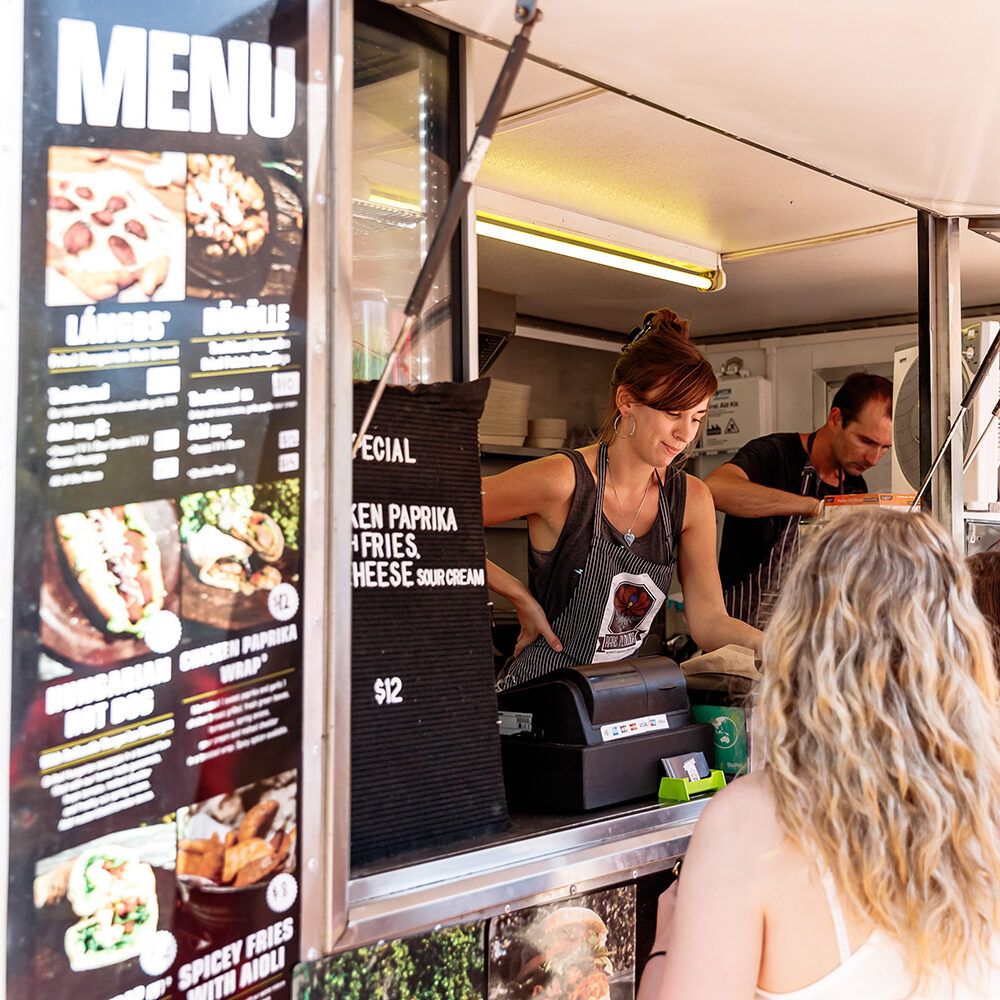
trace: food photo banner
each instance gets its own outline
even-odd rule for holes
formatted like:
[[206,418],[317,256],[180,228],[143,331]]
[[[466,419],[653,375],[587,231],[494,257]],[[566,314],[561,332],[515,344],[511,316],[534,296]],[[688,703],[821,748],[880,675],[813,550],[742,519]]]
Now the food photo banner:
[[44,0],[25,5],[17,475],[12,670],[11,849],[6,996],[145,1000],[288,996],[298,952],[301,674],[306,357],[305,263],[307,7],[304,1],[147,4]]

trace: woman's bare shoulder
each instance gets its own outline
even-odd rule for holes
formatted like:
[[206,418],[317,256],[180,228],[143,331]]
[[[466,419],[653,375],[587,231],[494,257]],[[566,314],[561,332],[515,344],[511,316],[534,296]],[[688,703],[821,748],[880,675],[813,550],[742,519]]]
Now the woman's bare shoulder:
[[576,484],[576,472],[572,459],[566,453],[557,453],[515,465],[501,473],[483,479],[484,489],[492,493],[502,488],[507,492],[512,490],[543,502],[563,502],[572,495]]
[[774,799],[770,784],[764,772],[756,772],[737,779],[716,795],[706,808],[698,822],[698,828],[704,838],[737,855],[756,857],[781,845],[784,835],[777,818]]
[[567,496],[573,493],[576,483],[576,469],[574,463],[569,454],[560,452],[540,458],[528,463],[535,477],[546,482],[561,496]]
[[686,487],[687,495],[689,499],[693,497],[696,501],[702,501],[706,500],[711,503],[711,494],[708,488],[702,480],[695,476],[686,472],[682,472],[686,483]]
[[686,496],[684,510],[684,528],[688,527],[695,523],[704,523],[710,519],[714,526],[715,509],[714,501],[708,488],[703,481],[688,473],[680,473],[685,477],[686,487]]

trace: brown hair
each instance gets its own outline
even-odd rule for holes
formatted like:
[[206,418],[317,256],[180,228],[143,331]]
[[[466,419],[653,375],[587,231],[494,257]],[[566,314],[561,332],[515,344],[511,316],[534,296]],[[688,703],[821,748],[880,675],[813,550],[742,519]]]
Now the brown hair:
[[988,625],[998,668],[1000,668],[1000,551],[987,551],[969,557],[966,562],[972,578],[974,600]]
[[845,427],[857,419],[862,409],[871,401],[880,401],[884,404],[886,411],[891,414],[892,402],[892,383],[884,377],[866,372],[854,372],[848,376],[835,394],[831,402],[831,409],[836,408],[840,410],[842,417],[842,422]]
[[689,338],[687,321],[668,308],[661,308],[645,314],[641,327],[634,329],[612,372],[609,411],[599,434],[599,441],[610,442],[614,437],[614,423],[617,416],[616,395],[620,387],[626,387],[638,402],[659,410],[679,411],[691,409],[712,395],[718,387],[718,380],[710,364]]

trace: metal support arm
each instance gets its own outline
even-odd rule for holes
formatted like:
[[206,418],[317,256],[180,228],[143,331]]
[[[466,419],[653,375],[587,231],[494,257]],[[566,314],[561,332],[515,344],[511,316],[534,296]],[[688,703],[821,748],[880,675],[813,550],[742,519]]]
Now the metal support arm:
[[441,219],[404,310],[404,319],[366,412],[354,439],[352,457],[356,455],[384,392],[389,376],[402,350],[416,331],[419,317],[430,291],[433,282],[463,215],[466,203],[527,52],[533,27],[541,19],[542,13],[535,5],[535,0],[519,0],[514,16],[522,25],[510,48],[458,178],[453,186]]

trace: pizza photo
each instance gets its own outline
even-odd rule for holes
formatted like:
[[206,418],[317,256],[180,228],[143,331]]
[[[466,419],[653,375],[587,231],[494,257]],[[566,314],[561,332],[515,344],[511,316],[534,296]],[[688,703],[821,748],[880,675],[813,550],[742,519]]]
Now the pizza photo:
[[46,306],[86,305],[106,301],[133,303],[182,300],[185,287],[184,154],[55,147],[50,150],[46,226]]

